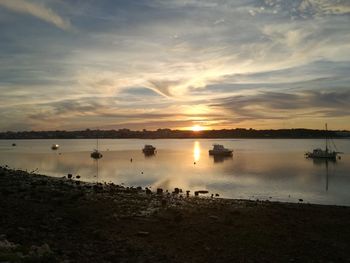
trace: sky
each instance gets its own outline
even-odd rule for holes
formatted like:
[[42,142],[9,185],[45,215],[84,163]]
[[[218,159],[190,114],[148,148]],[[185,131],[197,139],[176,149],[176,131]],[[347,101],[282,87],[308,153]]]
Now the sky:
[[0,131],[45,130],[115,129],[126,128],[135,130],[146,129],[153,130],[158,128],[189,129],[194,126],[206,129],[237,128],[273,129],[284,128],[309,128],[322,129],[326,121],[331,129],[350,129],[350,0],[342,0],[169,0],[0,0]]

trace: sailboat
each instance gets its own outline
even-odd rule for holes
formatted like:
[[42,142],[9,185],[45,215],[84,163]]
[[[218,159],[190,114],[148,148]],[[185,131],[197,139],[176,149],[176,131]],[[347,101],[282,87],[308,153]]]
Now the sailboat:
[[325,159],[336,160],[337,156],[340,152],[334,151],[331,150],[329,146],[328,140],[328,136],[327,124],[325,124],[325,128],[326,132],[325,141],[326,146],[325,150],[321,149],[322,148],[317,148],[310,152],[305,153],[305,155],[307,158],[320,159]]
[[94,151],[90,154],[91,158],[96,159],[96,160],[102,158],[103,156],[98,150],[98,138],[95,140],[97,140],[96,143],[96,149],[94,149]]

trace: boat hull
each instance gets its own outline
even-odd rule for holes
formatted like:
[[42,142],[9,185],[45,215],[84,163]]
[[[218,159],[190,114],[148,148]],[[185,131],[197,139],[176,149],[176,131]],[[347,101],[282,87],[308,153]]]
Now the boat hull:
[[306,154],[307,158],[318,159],[336,159],[337,155],[338,154],[334,152],[332,153],[320,153],[316,154],[312,153],[308,153]]
[[91,158],[95,159],[99,159],[103,157],[103,155],[101,153],[97,152],[93,152],[92,154],[91,152],[91,156],[90,154]]

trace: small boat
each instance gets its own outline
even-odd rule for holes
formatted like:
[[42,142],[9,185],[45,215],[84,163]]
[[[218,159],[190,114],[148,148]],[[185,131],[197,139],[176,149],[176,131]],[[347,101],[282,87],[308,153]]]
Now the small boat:
[[214,144],[212,150],[209,150],[209,155],[213,155],[228,156],[232,155],[233,152],[234,151],[226,148],[222,145],[218,144]]
[[51,147],[52,150],[57,150],[59,147],[59,145],[57,144],[53,144]]
[[94,151],[90,154],[91,158],[96,159],[94,160],[101,159],[103,157],[102,152],[101,154],[98,150],[98,137],[96,140],[96,149],[94,149]]
[[[325,126],[326,135],[325,142],[325,150],[318,148],[315,149],[311,152],[306,152],[305,154],[306,158],[319,159],[324,159],[335,160],[337,159],[337,155],[341,152],[334,151],[330,149],[328,141],[329,140],[327,136],[327,123]],[[339,158],[340,160],[340,157]]]
[[307,158],[324,159],[331,159],[335,160],[337,157],[338,152],[332,151],[326,148],[325,150],[320,149],[322,148],[319,148],[315,149],[311,152],[307,152],[306,154]]
[[152,145],[145,145],[143,149],[142,148],[143,153],[147,155],[151,155],[155,154],[156,148]]
[[103,157],[103,155],[96,149],[91,153],[90,157],[91,155],[91,158],[95,159],[99,159]]

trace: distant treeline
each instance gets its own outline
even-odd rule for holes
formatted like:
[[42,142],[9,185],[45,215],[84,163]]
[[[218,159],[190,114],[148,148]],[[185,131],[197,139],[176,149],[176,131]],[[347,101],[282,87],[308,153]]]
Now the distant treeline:
[[350,138],[350,131],[330,131],[306,129],[289,129],[267,130],[260,130],[236,128],[238,129],[207,130],[197,131],[162,129],[160,129],[153,131],[144,130],[140,131],[133,131],[128,129],[110,130],[92,130],[88,129],[80,131],[29,131],[13,132],[9,131],[0,133],[0,139],[80,139],[103,138],[114,138],[118,139],[127,138],[140,138],[145,139],[168,138],[323,138],[327,136],[333,138]]

